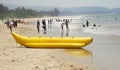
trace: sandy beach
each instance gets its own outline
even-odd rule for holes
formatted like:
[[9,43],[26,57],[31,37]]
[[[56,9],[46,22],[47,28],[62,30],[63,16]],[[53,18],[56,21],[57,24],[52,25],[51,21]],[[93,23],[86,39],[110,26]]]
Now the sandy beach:
[[[96,67],[90,63],[82,63],[82,61],[78,63],[76,62],[74,62],[74,57],[72,60],[72,56],[66,53],[72,53],[74,55],[74,53],[73,52],[77,50],[71,49],[72,50],[62,49],[38,49],[26,48],[23,46],[22,46],[15,42],[14,38],[11,36],[10,32],[5,25],[1,22],[0,23],[0,70],[98,70],[97,67]],[[36,29],[36,25],[30,24],[21,24],[19,23],[17,28],[13,28],[13,31],[19,34],[26,36],[47,36],[47,35],[40,33],[42,34],[38,34]],[[90,62],[91,61],[92,55],[92,53],[88,51],[83,49],[80,49],[78,50],[80,54],[75,54],[78,57],[82,59],[90,58]],[[29,22],[36,20],[37,19],[31,19],[29,20],[26,21]]]

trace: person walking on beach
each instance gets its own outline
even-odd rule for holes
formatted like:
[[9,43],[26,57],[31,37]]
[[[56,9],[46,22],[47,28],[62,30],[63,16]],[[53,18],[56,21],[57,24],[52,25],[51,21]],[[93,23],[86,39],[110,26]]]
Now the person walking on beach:
[[17,22],[18,24],[17,20],[17,18],[14,22],[14,27],[17,27]]
[[9,29],[9,25],[10,21],[8,18],[6,21],[5,19],[5,23],[7,27],[7,29]]
[[38,19],[37,22],[37,30],[39,34],[40,28],[40,23]]
[[46,19],[42,20],[42,25],[44,26],[42,26],[44,30],[44,34],[46,34],[46,29],[47,31],[46,27],[46,23],[45,20]]
[[12,32],[12,29],[13,21],[10,21],[9,24],[10,31]]

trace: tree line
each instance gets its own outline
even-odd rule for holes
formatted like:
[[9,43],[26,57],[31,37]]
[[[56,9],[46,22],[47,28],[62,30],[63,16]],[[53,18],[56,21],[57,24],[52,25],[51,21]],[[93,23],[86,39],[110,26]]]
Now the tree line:
[[30,9],[26,9],[25,7],[19,7],[12,10],[8,10],[10,9],[2,4],[0,4],[0,18],[23,18],[36,17],[49,16],[58,16],[60,13],[58,9],[56,8],[52,9],[54,10],[44,11],[38,11]]

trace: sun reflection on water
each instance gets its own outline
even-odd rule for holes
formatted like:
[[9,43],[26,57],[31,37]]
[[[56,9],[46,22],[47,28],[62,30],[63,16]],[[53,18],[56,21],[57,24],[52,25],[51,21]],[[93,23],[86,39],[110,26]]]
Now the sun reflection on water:
[[66,49],[64,52],[70,55],[80,57],[92,57],[92,52],[88,50],[81,48],[79,49]]

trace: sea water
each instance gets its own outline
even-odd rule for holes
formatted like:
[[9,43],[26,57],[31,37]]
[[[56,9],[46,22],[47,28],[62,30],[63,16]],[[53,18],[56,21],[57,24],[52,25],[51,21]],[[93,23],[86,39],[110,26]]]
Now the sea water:
[[[50,30],[52,31],[54,31],[54,29],[58,29],[58,31],[59,33],[54,34],[57,36],[61,35],[60,34],[61,30],[61,23],[63,23],[62,21],[60,22],[56,22],[56,19],[61,19],[59,20],[68,19],[72,19],[69,24],[69,32],[70,30],[69,35],[72,36],[77,36],[72,34],[76,34],[71,32],[73,31],[74,32],[79,32],[77,31],[88,33],[102,35],[115,35],[119,36],[120,34],[120,14],[113,13],[115,14],[99,14],[89,15],[85,15],[69,16],[65,16],[57,17],[53,19],[52,28],[54,28]],[[83,24],[86,25],[86,21],[87,19],[89,23],[89,27],[87,27],[83,28]],[[64,33],[66,29],[66,28],[64,25]],[[93,27],[93,26],[95,23],[96,27]],[[50,29],[48,29],[49,32]],[[46,21],[47,24],[47,19]],[[48,19],[50,18],[46,18]]]
[[103,14],[99,15],[93,15],[85,16],[85,18],[89,19],[91,27],[94,23],[95,24],[99,26],[99,25],[102,27],[98,28],[100,27],[96,28],[92,28],[94,29],[89,28],[85,29],[85,32],[87,32],[95,34],[108,35],[120,35],[120,14]]

